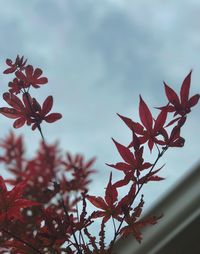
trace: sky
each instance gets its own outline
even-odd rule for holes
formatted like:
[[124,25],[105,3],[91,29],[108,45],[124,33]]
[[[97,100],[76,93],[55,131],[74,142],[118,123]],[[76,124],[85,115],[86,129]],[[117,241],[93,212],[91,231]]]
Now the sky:
[[[48,77],[49,83],[38,90],[34,91],[35,97],[42,101],[49,95],[54,95],[54,112],[61,112],[64,118],[54,124],[44,124],[43,129],[48,142],[59,140],[61,147],[66,151],[83,153],[88,158],[97,156],[96,167],[99,173],[94,178],[90,191],[100,196],[104,191],[111,168],[107,167],[105,163],[116,163],[120,158],[110,137],[125,145],[129,143],[131,135],[128,129],[116,115],[118,113],[136,120],[138,119],[138,106],[140,93],[150,108],[166,104],[163,86],[163,79],[178,92],[185,76],[193,69],[192,79],[191,94],[199,93],[200,87],[200,0],[163,1],[159,0],[142,0],[138,1],[128,0],[37,0],[27,1],[23,0],[7,1],[0,0],[0,30],[1,34],[0,47],[0,74],[5,68],[5,58],[15,59],[17,54],[24,55],[33,66],[42,68],[44,75]],[[154,204],[173,186],[199,162],[200,127],[200,107],[196,106],[193,110],[182,133],[186,140],[185,148],[179,149],[173,149],[166,154],[161,163],[167,163],[160,175],[167,179],[163,182],[150,184],[145,190],[146,210]],[[32,132],[28,126],[15,131],[24,135],[27,148],[30,154],[37,148],[40,137],[37,132]],[[12,127],[12,120],[2,116],[0,120],[1,128],[0,137],[4,137]],[[1,94],[6,91],[9,78],[1,73],[1,80],[0,90]],[[145,155],[150,158],[148,151]],[[0,104],[4,105],[3,99]]]

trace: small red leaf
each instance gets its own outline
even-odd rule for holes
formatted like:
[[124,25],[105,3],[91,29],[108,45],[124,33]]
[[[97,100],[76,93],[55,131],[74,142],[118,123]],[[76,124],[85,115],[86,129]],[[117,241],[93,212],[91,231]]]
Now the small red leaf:
[[190,86],[191,80],[191,75],[192,71],[189,71],[191,72],[187,75],[182,84],[180,92],[181,103],[184,107],[188,101],[189,95]]
[[140,118],[142,122],[146,129],[150,132],[152,131],[152,127],[153,121],[152,115],[148,107],[144,101],[143,100],[141,96],[140,97],[139,112]]
[[168,127],[172,125],[180,119],[182,117],[178,117],[173,119],[165,126],[165,128]]
[[158,116],[155,122],[154,128],[154,132],[156,133],[161,129],[162,129],[166,121],[167,117],[167,112],[166,110],[162,110]]
[[44,84],[48,83],[48,79],[46,77],[42,77],[42,78],[37,79],[37,84]]
[[124,171],[124,172],[132,170],[133,166],[130,165],[122,162],[118,162],[120,163],[112,164],[105,164],[108,166],[115,168],[115,169]]
[[34,77],[37,78],[42,75],[43,72],[42,71],[40,68],[36,68],[34,72]]
[[19,98],[13,94],[12,94],[8,92],[7,92],[3,94],[3,99],[12,107],[18,110],[20,110],[24,108],[23,105],[23,104]]
[[62,118],[62,115],[59,113],[52,113],[48,115],[43,119],[47,122],[50,123],[52,123]]
[[129,179],[125,177],[124,179],[118,181],[113,185],[117,188],[127,185],[130,181]]
[[0,113],[9,118],[14,119],[19,117],[19,115],[17,111],[18,110],[16,110],[12,108],[3,107],[1,108],[0,109]]
[[178,96],[175,91],[171,88],[164,82],[165,88],[165,92],[168,99],[170,103],[172,103],[174,105],[180,104]]
[[200,94],[197,94],[193,96],[189,99],[189,106],[191,107],[195,106],[198,102],[200,97]]
[[132,164],[134,161],[134,156],[130,150],[128,150],[130,149],[126,147],[117,142],[113,139],[112,139],[116,146],[119,153],[126,163],[127,162],[128,164]]
[[52,96],[48,96],[45,100],[42,106],[42,113],[44,116],[48,114],[51,110],[53,105],[53,97]]
[[117,200],[118,194],[116,187],[113,185],[112,184],[112,172],[110,175],[110,178],[106,189],[105,196],[106,203],[111,207]]
[[32,113],[32,107],[31,109],[32,102],[32,98],[29,93],[28,94],[27,92],[23,94],[22,97],[25,107],[27,112]]
[[102,199],[104,198],[98,197],[87,195],[86,198],[96,207],[101,209],[106,210],[107,206],[104,200]]
[[14,121],[13,126],[15,128],[19,128],[23,126],[25,124],[26,120],[25,118],[21,117],[22,118],[18,118],[18,119]]
[[119,114],[117,114],[124,122],[132,131],[133,129],[133,125],[134,125],[133,121],[129,118],[123,116]]

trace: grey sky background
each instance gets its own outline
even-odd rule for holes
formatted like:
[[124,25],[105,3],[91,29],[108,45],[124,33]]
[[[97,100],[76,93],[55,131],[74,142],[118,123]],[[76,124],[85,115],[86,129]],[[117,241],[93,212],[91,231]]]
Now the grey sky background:
[[[91,187],[91,192],[99,195],[103,193],[111,168],[106,167],[105,163],[115,163],[120,159],[110,137],[112,137],[124,144],[128,144],[130,140],[130,132],[117,116],[116,112],[134,119],[138,119],[138,110],[139,94],[142,94],[143,98],[150,107],[159,106],[166,103],[162,81],[164,80],[177,91],[188,72],[193,68],[191,94],[199,93],[200,83],[200,4],[199,0],[181,1],[142,0],[138,1],[118,0],[35,0],[28,1],[22,0],[8,1],[1,1],[0,16],[0,29],[1,33],[0,48],[0,73],[6,68],[4,62],[6,58],[15,58],[17,54],[26,56],[30,64],[43,69],[44,75],[48,77],[50,83],[32,93],[41,101],[49,95],[54,95],[54,106],[53,111],[63,113],[63,119],[54,124],[44,124],[43,127],[46,138],[50,143],[58,139],[62,148],[72,152],[82,152],[88,159],[92,156],[97,156],[96,168],[100,172],[94,177],[94,181]],[[183,131],[183,135],[187,139],[184,149],[171,149],[161,161],[167,164],[160,175],[166,178],[164,182],[150,184],[145,191],[146,208],[151,206],[187,172],[199,161],[200,128],[200,106],[193,110]],[[30,154],[37,148],[40,139],[39,134],[26,127],[15,131],[24,134],[27,148]],[[12,120],[1,116],[1,137],[5,136],[12,125]],[[0,92],[6,91],[9,77],[2,74]],[[4,105],[2,99],[0,105]],[[146,156],[150,158],[148,152]]]

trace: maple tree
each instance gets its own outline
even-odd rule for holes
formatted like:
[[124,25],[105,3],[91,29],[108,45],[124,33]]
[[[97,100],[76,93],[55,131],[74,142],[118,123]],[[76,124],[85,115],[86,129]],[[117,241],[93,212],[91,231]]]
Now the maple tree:
[[[141,228],[157,223],[160,217],[153,217],[145,219],[141,218],[144,202],[144,198],[141,192],[142,187],[150,181],[160,181],[164,179],[157,173],[163,168],[156,165],[169,148],[178,147],[183,147],[185,141],[181,134],[182,129],[192,108],[198,103],[200,95],[196,94],[189,98],[192,71],[185,77],[180,90],[180,98],[174,90],[164,83],[167,102],[165,106],[157,107],[158,114],[155,118],[143,98],[140,95],[139,110],[140,123],[119,114],[120,118],[130,130],[132,135],[129,144],[121,144],[113,139],[114,144],[122,160],[114,164],[107,164],[110,168],[120,171],[123,175],[121,179],[115,182],[111,172],[105,191],[105,197],[91,195],[87,188],[91,180],[90,175],[97,171],[93,168],[95,158],[86,161],[82,154],[71,155],[68,151],[64,157],[57,143],[49,145],[45,140],[41,125],[43,121],[52,123],[62,118],[61,113],[50,113],[53,106],[53,97],[49,95],[41,105],[36,98],[32,97],[30,91],[48,83],[48,79],[42,76],[42,70],[27,64],[27,60],[18,55],[15,61],[6,59],[7,68],[3,74],[14,74],[14,79],[8,83],[8,91],[3,94],[3,98],[9,107],[0,107],[0,113],[8,118],[14,119],[13,128],[19,128],[26,124],[34,130],[38,130],[41,135],[41,142],[37,152],[30,160],[26,157],[23,136],[16,136],[13,131],[0,141],[1,150],[0,161],[7,171],[11,173],[12,177],[5,179],[0,175],[0,253],[23,254],[60,254],[64,253],[73,254],[114,254],[114,244],[119,237],[125,237],[131,235],[138,241],[142,240]],[[113,238],[110,242],[106,242],[106,229],[108,220],[113,223]],[[151,163],[144,158],[144,149],[150,150],[151,155],[153,150],[157,149],[157,155]],[[99,231],[99,237],[91,232],[91,227],[97,219],[101,220]],[[118,195],[125,185],[129,190],[125,195]],[[96,208],[90,215],[88,212],[88,203]],[[139,195],[141,196],[139,203],[136,202]],[[6,187],[9,183],[11,190]]]

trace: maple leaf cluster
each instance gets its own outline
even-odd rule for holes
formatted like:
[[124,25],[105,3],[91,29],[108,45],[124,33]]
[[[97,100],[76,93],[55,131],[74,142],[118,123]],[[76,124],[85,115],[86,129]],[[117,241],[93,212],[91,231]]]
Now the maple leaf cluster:
[[[113,139],[114,144],[122,160],[114,164],[107,164],[109,169],[120,171],[122,176],[119,181],[114,181],[114,172],[110,173],[104,196],[96,196],[89,193],[90,176],[97,171],[93,167],[96,158],[88,160],[80,153],[73,155],[69,152],[62,152],[58,144],[48,144],[45,140],[41,125],[43,121],[53,123],[62,117],[60,113],[50,113],[53,105],[53,97],[49,95],[41,105],[30,93],[32,88],[39,88],[48,82],[41,69],[28,65],[24,57],[17,56],[16,61],[6,60],[7,68],[3,74],[14,74],[14,79],[8,83],[9,91],[3,94],[3,98],[9,107],[0,107],[0,114],[15,120],[12,127],[19,128],[26,124],[31,126],[32,130],[38,129],[42,139],[37,152],[32,158],[27,158],[23,137],[15,135],[12,131],[4,138],[0,140],[0,162],[11,177],[4,179],[0,175],[0,253],[21,254],[65,254],[117,254],[114,244],[119,237],[133,236],[140,243],[142,239],[142,228],[157,223],[161,216],[153,216],[149,218],[141,218],[144,205],[144,198],[141,192],[143,186],[151,181],[160,181],[165,179],[158,174],[163,166],[158,166],[158,162],[168,149],[176,147],[183,147],[186,140],[182,136],[181,131],[192,108],[198,103],[200,95],[198,94],[189,97],[192,71],[187,75],[182,84],[179,95],[164,82],[167,103],[163,106],[155,108],[158,113],[155,118],[144,100],[140,95],[139,108],[139,122],[118,114],[120,118],[131,131],[131,141],[127,144],[122,144]],[[152,161],[147,161],[144,156],[145,149],[153,155],[158,154]],[[92,227],[97,219],[101,221],[98,233],[93,234]],[[108,243],[106,237],[111,231],[109,222],[113,223],[113,239]],[[94,212],[88,213],[88,205],[95,208]],[[125,186],[129,190],[126,192],[122,191]]]
[[[6,60],[7,65],[9,66],[4,72],[4,74],[10,74],[14,73],[15,77],[13,81],[9,82],[10,91],[3,93],[3,99],[7,102],[10,107],[0,107],[0,113],[11,119],[16,119],[13,124],[13,128],[18,128],[22,127],[25,123],[28,125],[32,125],[32,130],[35,130],[36,128],[40,129],[40,125],[43,120],[49,123],[59,120],[63,116],[59,113],[48,113],[51,111],[53,104],[53,96],[48,96],[43,103],[42,106],[39,103],[35,98],[32,98],[29,91],[31,87],[36,88],[40,88],[40,86],[46,84],[49,80],[45,77],[41,77],[43,71],[39,68],[34,69],[32,65],[27,65],[27,60],[24,60],[24,57],[17,56],[15,62],[9,59]],[[22,94],[22,99],[16,95]]]

